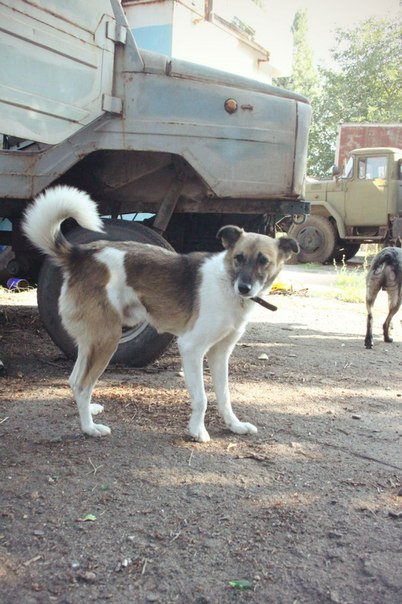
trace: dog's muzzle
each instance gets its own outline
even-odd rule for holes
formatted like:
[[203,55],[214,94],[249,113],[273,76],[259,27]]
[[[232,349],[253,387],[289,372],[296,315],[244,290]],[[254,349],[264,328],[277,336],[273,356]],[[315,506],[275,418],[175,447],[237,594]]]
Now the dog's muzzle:
[[261,290],[261,286],[259,282],[254,281],[254,282],[244,278],[238,278],[234,285],[236,293],[242,298],[249,299],[258,294]]
[[237,289],[240,295],[244,297],[248,297],[251,295],[252,285],[249,283],[243,282],[239,282],[237,285]]

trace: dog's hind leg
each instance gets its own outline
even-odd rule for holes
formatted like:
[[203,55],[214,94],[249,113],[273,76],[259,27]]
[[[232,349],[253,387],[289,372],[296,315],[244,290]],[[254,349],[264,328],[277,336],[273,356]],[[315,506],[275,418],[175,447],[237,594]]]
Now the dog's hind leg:
[[372,309],[372,305],[368,306],[367,307],[367,323],[365,341],[365,345],[366,349],[372,349],[373,347],[373,339],[372,330],[373,320]]
[[246,422],[241,422],[234,413],[232,408],[228,383],[228,367],[229,359],[234,347],[242,332],[236,332],[228,336],[213,346],[209,351],[207,355],[217,401],[219,411],[229,429],[233,432],[239,434],[252,434],[257,432],[257,428],[253,424]]
[[389,333],[391,326],[391,322],[394,316],[398,311],[401,305],[402,298],[401,297],[401,290],[395,285],[387,287],[388,301],[388,305],[389,311],[386,319],[383,325],[383,329],[384,341],[388,343],[393,342],[393,338],[389,335]]
[[117,347],[120,335],[111,336],[109,331],[108,339],[92,341],[90,347],[85,343],[79,343],[78,350],[78,356],[72,373],[69,381],[78,407],[82,431],[91,436],[102,436],[110,434],[111,430],[108,426],[101,424],[94,424],[92,415],[100,412],[104,409],[101,405],[91,404],[92,393],[97,380],[107,366],[113,354]]
[[372,332],[373,322],[373,316],[372,311],[374,303],[379,292],[381,288],[381,280],[374,276],[370,276],[367,281],[366,296],[367,321],[365,341],[365,346],[368,350],[373,348],[373,336]]

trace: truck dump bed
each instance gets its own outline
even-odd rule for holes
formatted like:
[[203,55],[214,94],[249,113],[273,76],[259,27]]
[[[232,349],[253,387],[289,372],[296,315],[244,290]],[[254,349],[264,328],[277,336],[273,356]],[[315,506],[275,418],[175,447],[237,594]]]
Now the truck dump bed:
[[[303,97],[256,81],[143,51],[138,50],[118,0],[92,2],[47,0],[36,6],[23,0],[17,0],[12,4],[0,2],[1,40],[0,132],[6,135],[6,149],[0,152],[0,216],[16,215],[22,207],[10,201],[26,202],[52,183],[66,181],[94,193],[113,211],[113,204],[106,202],[110,188],[115,192],[113,203],[123,204],[125,211],[156,211],[162,197],[146,185],[138,194],[138,183],[147,173],[160,174],[161,191],[169,184],[165,172],[172,169],[172,158],[183,158],[192,184],[183,191],[181,211],[221,211],[252,212],[270,211],[266,201],[298,201],[302,198],[311,106]],[[86,159],[85,178],[76,166]],[[231,208],[224,200],[243,200]],[[295,214],[305,206],[289,207]],[[98,153],[93,162],[87,158]],[[212,210],[210,199],[216,200]]]

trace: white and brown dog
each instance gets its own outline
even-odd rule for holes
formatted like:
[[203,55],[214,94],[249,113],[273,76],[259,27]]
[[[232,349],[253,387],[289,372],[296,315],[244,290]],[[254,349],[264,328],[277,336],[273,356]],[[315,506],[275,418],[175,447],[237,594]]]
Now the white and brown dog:
[[110,427],[94,422],[92,415],[103,410],[101,405],[91,404],[92,392],[96,382],[107,366],[118,345],[123,326],[132,326],[145,319],[159,331],[176,335],[192,409],[189,427],[190,435],[201,443],[210,440],[204,422],[207,404],[203,378],[203,358],[207,355],[220,414],[231,431],[238,434],[257,433],[254,424],[239,421],[232,409],[228,386],[228,360],[249,319],[255,303],[253,299],[269,288],[287,259],[299,250],[296,240],[285,237],[276,240],[261,234],[247,233],[235,226],[223,226],[218,233],[225,250],[216,254],[198,253],[183,255],[150,244],[102,241],[79,245],[69,244],[59,228],[66,218],[74,218],[82,227],[102,233],[103,227],[95,203],[86,193],[70,187],[59,186],[42,193],[25,212],[23,230],[31,242],[61,267],[64,278],[59,301],[59,311],[63,325],[78,345],[78,356],[69,381],[78,406],[82,431],[90,436],[102,436],[110,433]]

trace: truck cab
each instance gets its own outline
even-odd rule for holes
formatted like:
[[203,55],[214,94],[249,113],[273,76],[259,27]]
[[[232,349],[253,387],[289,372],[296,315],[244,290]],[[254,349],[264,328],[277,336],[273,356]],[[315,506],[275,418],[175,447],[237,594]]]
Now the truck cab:
[[341,176],[336,173],[333,179],[323,181],[311,180],[306,183],[306,198],[311,204],[311,215],[303,225],[292,225],[289,229],[289,234],[297,238],[302,249],[298,257],[300,262],[325,262],[353,257],[362,243],[380,243],[392,245],[402,236],[402,182],[401,177],[402,167],[402,149],[379,147],[356,149],[351,153]]
[[[356,150],[350,157],[341,180],[345,190],[345,223],[348,236],[361,235],[363,230],[358,227],[368,228],[373,227],[373,236],[381,236],[379,229],[388,228],[390,218],[402,212],[398,198],[400,161],[397,161],[398,151],[387,148],[368,148]],[[364,204],[356,203],[357,197],[366,199]]]

